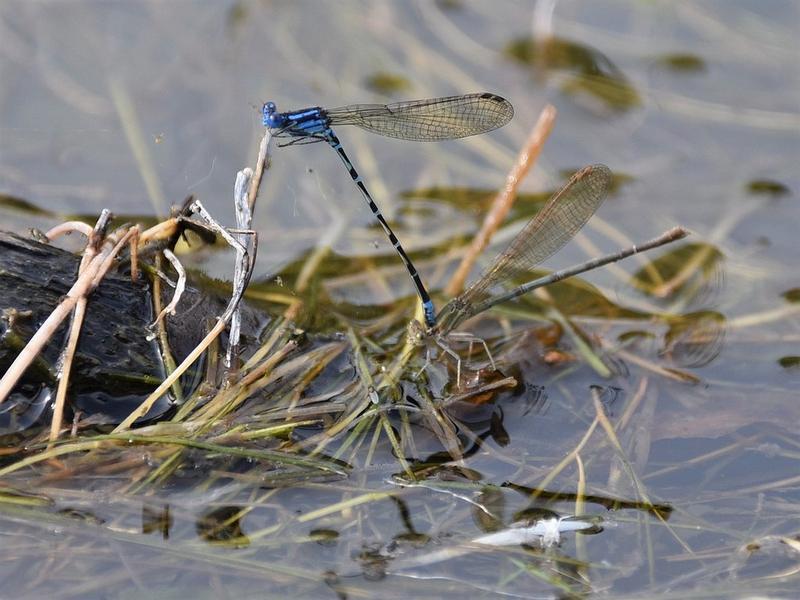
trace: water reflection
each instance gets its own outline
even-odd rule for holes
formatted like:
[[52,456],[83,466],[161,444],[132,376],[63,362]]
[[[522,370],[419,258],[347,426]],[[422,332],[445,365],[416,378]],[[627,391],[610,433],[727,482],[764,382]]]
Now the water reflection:
[[800,535],[766,535],[741,545],[737,550],[727,570],[726,576],[736,579],[741,578],[747,580],[768,578],[773,577],[783,579],[789,574],[797,573],[797,566],[800,559]]
[[320,528],[309,531],[309,539],[323,546],[335,546],[340,534],[337,530],[331,529]]
[[429,539],[428,535],[418,532],[413,524],[411,516],[411,512],[406,501],[393,495],[391,499],[397,507],[402,525],[405,527],[406,531],[395,535],[393,540],[395,543],[400,542],[409,542],[415,545],[425,545]]
[[40,421],[41,417],[48,409],[53,399],[53,389],[45,385],[36,386],[22,384],[18,386],[16,391],[9,395],[8,399],[0,405],[0,436],[14,434],[26,431],[32,426]]
[[746,183],[745,190],[748,194],[755,196],[761,196],[775,198],[785,197],[791,195],[791,189],[784,184],[776,180],[763,178],[764,179],[753,179]]
[[552,37],[537,39],[530,37],[522,37],[512,41],[505,47],[505,54],[518,63],[532,68],[537,75],[543,78],[554,72],[566,72],[570,75],[561,82],[561,88],[564,93],[575,96],[587,95],[607,110],[623,112],[641,105],[641,98],[633,85],[620,69],[604,54],[598,50],[569,40]]
[[[532,385],[517,386],[515,383],[512,394],[500,394],[472,396],[468,393],[449,397],[421,411],[420,424],[434,434],[445,451],[436,451],[419,460],[413,470],[425,469],[430,465],[438,465],[449,462],[454,458],[467,458],[480,451],[484,443],[491,438],[498,447],[506,447],[513,441],[505,424],[506,412],[504,407],[513,406],[515,418],[529,414],[531,411],[540,412],[545,409],[548,397],[544,387]],[[449,436],[443,435],[443,423],[453,433]],[[501,381],[517,381],[512,378],[505,378]]]
[[778,359],[778,364],[784,369],[788,371],[800,371],[800,356],[783,356]]
[[170,507],[168,503],[160,507],[154,507],[148,504],[143,504],[142,508],[141,527],[142,534],[160,533],[164,540],[169,539],[170,531],[173,525],[173,518],[170,512]]
[[704,73],[707,69],[706,61],[699,55],[686,52],[671,53],[663,54],[655,58],[654,64],[661,69],[677,73],[686,74],[697,74]]
[[[660,521],[668,520],[672,512],[672,506],[598,495],[585,495],[508,483],[498,486],[475,481],[463,480],[449,484],[433,482],[433,470],[429,468],[427,480],[407,481],[401,485],[418,487],[452,495],[455,501],[470,503],[473,522],[482,534],[466,536],[456,522],[433,523],[430,543],[412,548],[393,544],[366,547],[357,557],[365,577],[382,577],[389,573],[403,576],[462,580],[463,573],[470,572],[470,582],[494,580],[489,573],[507,552],[520,567],[532,569],[549,583],[572,593],[584,585],[592,565],[562,547],[565,540],[575,534],[596,535],[604,532],[604,523],[618,524],[626,520],[621,511],[630,510],[648,513]],[[615,513],[577,515],[562,511],[558,507],[574,507],[578,500],[588,505],[595,504]],[[507,522],[505,515],[510,505],[518,503],[508,495],[512,490],[524,497],[526,505],[516,510]],[[459,559],[451,565],[443,566],[445,562]],[[395,481],[401,483],[402,477],[396,476]]]
[[800,303],[800,288],[793,288],[783,292],[781,295],[787,302],[794,303]]
[[106,521],[89,510],[72,507],[66,507],[56,511],[55,514],[65,517],[72,521],[78,521],[86,524],[98,526],[103,525]]
[[643,511],[663,520],[668,520],[673,512],[672,506],[668,504],[659,504],[642,501],[635,501],[594,494],[580,495],[575,493],[563,491],[555,491],[518,484],[511,482],[506,482],[502,487],[513,490],[532,500],[531,509],[546,503],[549,504],[557,502],[564,502],[572,504],[578,501],[582,501],[588,504],[597,504],[610,511],[627,510]]
[[26,199],[6,194],[0,192],[0,208],[13,213],[29,216],[33,216],[56,217],[56,215],[47,210],[40,207]]
[[493,412],[490,421],[488,433],[495,442],[501,447],[505,447],[510,443],[511,439],[503,424],[504,415],[502,407],[498,406],[496,411]]
[[490,533],[501,530],[505,521],[506,501],[505,494],[502,489],[496,486],[484,486],[474,499],[476,503],[472,511],[473,520],[478,529],[486,533]]
[[655,258],[631,276],[631,284],[644,293],[655,298],[669,298],[673,302],[678,300],[695,304],[707,301],[721,289],[723,277],[723,264],[724,256],[720,250],[711,244],[700,242],[690,242],[679,245]]
[[726,333],[726,318],[720,313],[708,310],[680,315],[663,317],[669,323],[669,328],[664,337],[663,347],[661,353],[668,356],[677,366],[698,368],[708,365],[718,357],[723,347]]
[[385,96],[393,96],[402,92],[407,92],[414,87],[409,80],[401,75],[391,73],[383,71],[373,73],[365,79],[365,86],[372,91]]
[[244,547],[249,546],[250,542],[242,527],[242,520],[247,511],[244,507],[235,506],[224,506],[210,510],[198,518],[195,525],[198,536],[209,543],[225,545],[235,547]]
[[[453,207],[463,212],[486,214],[498,192],[496,189],[486,189],[456,186],[436,186],[423,188],[408,189],[401,192],[401,197],[416,201],[414,205],[414,214],[423,217],[427,216],[421,212],[435,210],[429,205],[423,204],[421,200],[433,200]],[[507,218],[505,223],[512,223],[517,220],[529,219],[538,212],[547,201],[561,187],[556,187],[540,192],[519,192]],[[613,197],[626,185],[635,180],[632,176],[615,169],[612,175],[607,197]],[[572,168],[559,170],[561,181],[566,183],[580,168]],[[436,214],[430,214],[431,218]]]
[[593,384],[588,388],[596,395],[603,407],[605,412],[609,417],[613,417],[617,407],[617,405],[621,398],[624,398],[624,391],[620,388],[616,386],[608,386]]

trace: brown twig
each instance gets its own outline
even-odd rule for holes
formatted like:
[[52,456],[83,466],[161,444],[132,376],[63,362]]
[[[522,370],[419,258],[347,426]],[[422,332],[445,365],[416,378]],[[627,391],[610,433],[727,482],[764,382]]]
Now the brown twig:
[[64,320],[73,310],[81,298],[87,296],[96,288],[111,265],[115,257],[132,236],[132,230],[115,231],[108,239],[113,242],[121,235],[121,239],[110,249],[104,248],[100,253],[87,263],[85,271],[78,278],[63,300],[51,313],[16,358],[0,380],[0,404],[4,401],[16,384],[29,365],[40,352]]
[[92,228],[89,224],[79,221],[68,221],[55,226],[46,232],[46,237],[51,241],[63,235],[66,235],[76,231],[83,234],[87,237],[92,236]]
[[[165,320],[161,319],[156,321],[156,334],[160,350],[160,354],[165,367],[165,372],[168,377],[174,371],[177,365],[173,356],[169,341]],[[154,311],[160,314],[163,307],[162,296],[162,277],[159,275],[152,278],[152,292]],[[182,404],[184,400],[183,391],[179,382],[175,382],[172,388],[172,394],[178,404]],[[161,268],[163,256],[156,253],[154,265],[158,273]],[[213,362],[208,360],[209,364]]]
[[168,377],[135,409],[113,430],[113,433],[120,433],[130,428],[137,419],[146,414],[155,403],[202,354],[212,342],[225,328],[230,315],[224,318],[224,316],[219,318],[214,326],[203,339],[182,362],[169,377]]
[[478,257],[488,244],[492,236],[505,219],[516,198],[518,189],[522,181],[538,158],[542,148],[553,127],[556,115],[556,110],[554,106],[548,104],[542,111],[524,146],[518,156],[514,166],[507,176],[505,184],[494,200],[492,207],[485,219],[480,231],[476,235],[452,278],[445,289],[445,293],[451,297],[457,295],[462,289],[465,281]]
[[256,164],[256,168],[251,180],[248,192],[248,200],[251,214],[254,212],[255,204],[264,172],[269,168],[270,148],[272,136],[268,128],[260,143],[259,150]]
[[63,421],[63,416],[72,365],[84,319],[88,299],[84,296],[79,299],[74,310],[68,341],[61,358],[61,368],[51,422],[49,438],[51,443],[58,439]]
[[129,429],[137,419],[145,415],[155,403],[202,354],[209,346],[223,331],[235,312],[243,295],[253,268],[253,261],[248,255],[247,250],[226,230],[217,224],[199,201],[195,200],[192,204],[192,211],[200,216],[206,224],[212,227],[214,231],[223,237],[237,252],[237,260],[241,264],[240,271],[243,275],[240,282],[235,281],[232,296],[224,312],[218,317],[215,325],[203,339],[189,354],[168,378],[163,381],[156,389],[113,430],[115,434]]
[[[51,422],[49,439],[51,443],[57,440],[60,432],[63,419],[63,415],[70,378],[71,368],[79,339],[87,304],[87,296],[81,296],[78,301],[74,310],[67,344],[60,358],[60,373]],[[111,216],[110,211],[104,210],[101,214],[94,228],[89,234],[86,247],[80,263],[78,273],[83,273],[87,265],[97,254],[101,243],[105,236],[105,231]],[[61,231],[56,227],[50,230],[47,235],[49,239],[52,232],[59,236]]]

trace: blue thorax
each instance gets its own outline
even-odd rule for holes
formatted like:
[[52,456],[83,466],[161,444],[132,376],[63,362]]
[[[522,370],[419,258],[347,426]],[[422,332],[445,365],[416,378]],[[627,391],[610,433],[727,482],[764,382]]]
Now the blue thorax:
[[301,137],[316,134],[325,133],[329,127],[329,121],[323,109],[319,107],[314,107],[283,113],[277,112],[277,106],[272,102],[267,102],[262,106],[263,125],[272,130],[278,130],[288,135]]

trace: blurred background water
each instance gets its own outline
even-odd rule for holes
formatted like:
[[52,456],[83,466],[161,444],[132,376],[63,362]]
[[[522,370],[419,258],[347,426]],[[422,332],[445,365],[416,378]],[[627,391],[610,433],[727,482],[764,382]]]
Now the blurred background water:
[[[563,266],[584,258],[594,247],[606,251],[679,223],[694,232],[689,242],[707,247],[702,289],[682,306],[724,325],[724,340],[694,344],[676,324],[665,351],[700,382],[664,385],[660,416],[648,423],[653,443],[635,466],[653,496],[676,507],[674,530],[640,528],[623,536],[612,528],[595,538],[619,553],[590,552],[594,565],[610,571],[595,579],[574,577],[560,592],[667,597],[672,590],[723,597],[737,596],[741,578],[755,591],[766,576],[775,595],[789,597],[798,562],[797,440],[800,339],[798,257],[800,122],[799,5],[793,1],[676,3],[636,1],[428,1],[30,2],[10,0],[0,6],[0,213],[3,229],[21,232],[109,208],[123,221],[165,216],[190,193],[196,195],[222,223],[232,224],[231,198],[235,172],[253,161],[262,130],[259,109],[269,99],[283,109],[431,97],[487,90],[509,98],[517,112],[511,124],[495,133],[459,141],[416,145],[342,128],[338,134],[407,248],[419,254],[427,278],[434,269],[428,261],[447,240],[476,232],[485,205],[452,197],[453,190],[498,190],[541,109],[549,102],[559,109],[555,129],[523,191],[555,188],[563,171],[602,161],[625,181],[589,225],[584,239],[561,252],[551,265]],[[330,289],[332,299],[365,306],[411,296],[412,286],[340,164],[326,144],[275,149],[253,224],[261,239],[254,281],[266,282],[324,242],[347,259],[376,255],[398,265],[392,288],[376,290],[358,278]],[[418,588],[421,594],[497,593],[519,573],[501,583],[473,557],[453,567],[450,575],[421,575],[359,589],[378,598],[414,592],[417,579],[440,578],[453,584]],[[561,457],[543,456],[547,442],[558,443],[562,415],[557,408],[507,424],[511,438],[549,467]],[[585,277],[618,300],[643,308],[619,273],[610,268]],[[276,590],[317,596],[334,590],[288,570],[275,576]],[[185,260],[221,280],[230,277],[230,256],[200,251]],[[635,397],[641,379],[606,382],[587,372],[565,386],[585,391],[594,383],[625,388],[625,398]],[[217,589],[264,593],[262,578],[250,576],[238,585],[222,570],[215,574]],[[121,553],[146,573],[169,544],[152,542],[148,552]],[[511,474],[496,457],[484,457],[476,464],[497,485]],[[537,589],[509,584],[515,595],[546,598],[561,589],[550,580]],[[32,585],[30,572],[12,585],[34,598],[48,588],[46,578]],[[353,492],[382,488],[386,474],[360,477]],[[203,575],[183,573],[175,580],[209,594]],[[275,548],[263,555],[249,555],[251,571],[266,558],[291,565]],[[378,518],[389,531],[398,524],[394,505]],[[279,504],[314,509],[297,491]],[[171,589],[166,577],[153,588],[134,575],[140,592]],[[328,545],[308,556],[328,570]],[[386,542],[376,527],[353,538]],[[59,561],[98,574],[89,555],[84,562]],[[232,551],[203,551],[199,565]],[[411,514],[427,514],[425,497],[417,498]],[[20,536],[11,519],[6,532],[18,544]],[[563,389],[549,397],[557,405],[569,395]],[[299,526],[291,534],[307,535],[309,526]],[[137,543],[117,538],[110,545]]]

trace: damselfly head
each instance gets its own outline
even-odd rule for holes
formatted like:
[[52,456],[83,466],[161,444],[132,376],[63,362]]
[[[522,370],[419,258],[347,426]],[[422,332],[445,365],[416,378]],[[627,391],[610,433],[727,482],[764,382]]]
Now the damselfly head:
[[409,324],[407,328],[407,339],[410,344],[416,346],[424,346],[428,337],[428,331],[424,325],[418,320],[414,319]]
[[262,108],[262,117],[264,126],[270,128],[277,128],[283,125],[284,118],[277,110],[275,103],[271,102],[266,102]]

